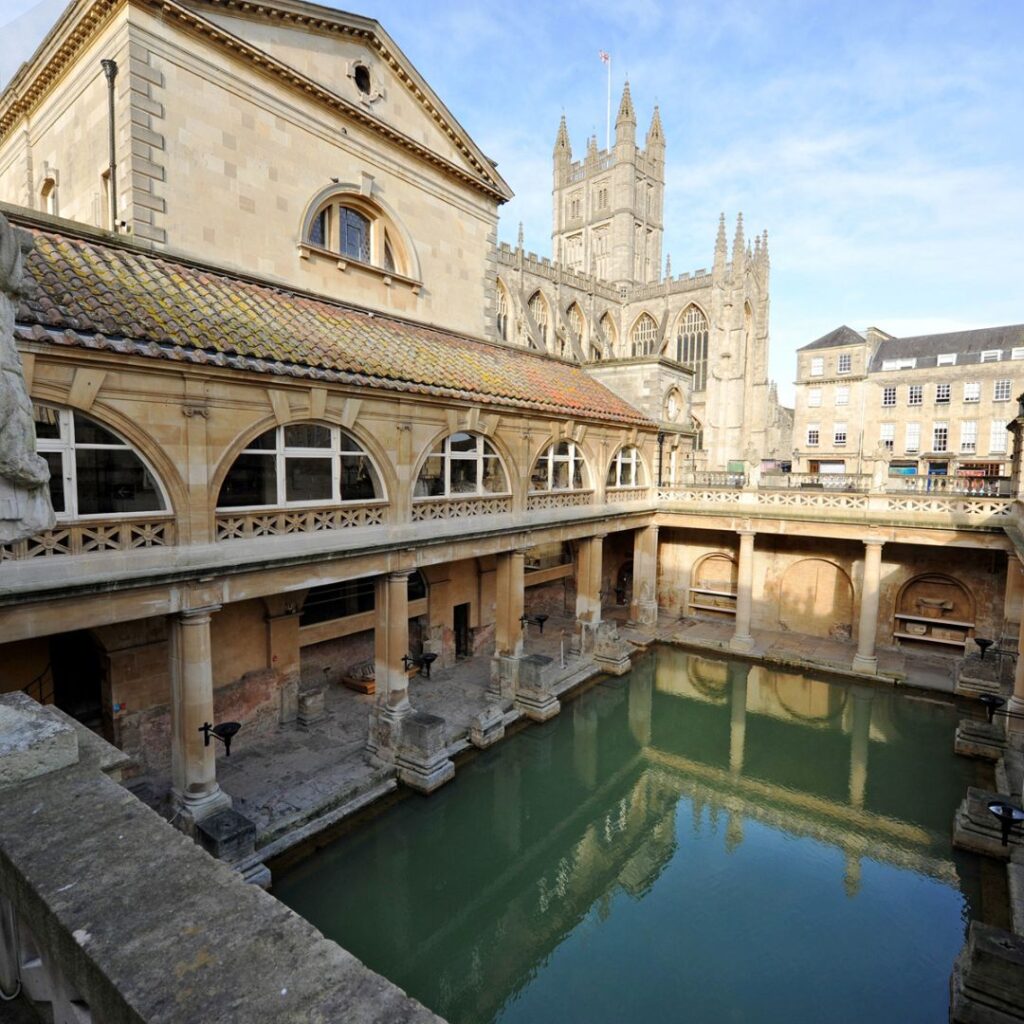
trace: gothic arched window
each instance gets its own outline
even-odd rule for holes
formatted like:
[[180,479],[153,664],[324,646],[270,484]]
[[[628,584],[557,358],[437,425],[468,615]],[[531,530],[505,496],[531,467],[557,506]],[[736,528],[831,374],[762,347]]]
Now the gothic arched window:
[[540,291],[536,291],[529,301],[528,307],[538,330],[542,349],[547,351],[550,347],[548,303]]
[[428,456],[419,474],[414,491],[414,497],[451,497],[473,495],[509,494],[508,477],[500,457],[488,440],[481,436],[464,432],[458,432],[447,437],[437,444]]
[[613,354],[617,353],[618,343],[618,334],[616,325],[610,313],[606,312],[601,317],[599,323],[601,330],[604,335],[609,352]]
[[677,361],[690,366],[694,369],[693,391],[702,391],[706,389],[708,350],[708,322],[702,311],[696,305],[690,304],[680,318],[677,339]]
[[508,294],[503,284],[499,281],[497,285],[496,310],[496,324],[498,337],[503,341],[508,341],[509,323],[509,306],[510,306]]
[[58,518],[71,520],[92,516],[128,515],[169,510],[169,503],[154,473],[130,445],[106,427],[77,411],[37,404],[33,406],[38,453],[49,465],[51,476],[49,487],[54,510]]
[[580,344],[581,349],[586,350],[585,344],[586,336],[586,319],[578,303],[573,302],[568,311],[568,318],[575,334]]
[[236,458],[222,484],[217,502],[218,508],[263,507],[333,504],[356,501],[370,501],[383,497],[378,475],[369,457],[359,443],[339,427],[315,422],[307,422],[274,427],[254,438]]
[[635,323],[631,333],[632,353],[633,357],[651,355],[654,350],[657,332],[657,324],[649,314],[644,313]]
[[581,490],[584,486],[584,461],[582,453],[576,443],[571,441],[560,441],[549,446],[538,458],[531,475],[531,490],[536,491],[567,490]]

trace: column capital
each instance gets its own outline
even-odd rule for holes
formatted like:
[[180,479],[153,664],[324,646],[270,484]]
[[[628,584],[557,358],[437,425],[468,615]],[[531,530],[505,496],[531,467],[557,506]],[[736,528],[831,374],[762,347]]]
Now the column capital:
[[736,532],[740,537],[755,537],[758,531],[750,527],[744,527],[736,530]]
[[401,570],[392,570],[387,572],[386,575],[389,582],[398,582],[402,580],[406,580],[417,570],[413,569],[405,569]]
[[195,608],[178,610],[177,614],[178,618],[184,623],[189,624],[200,624],[210,621],[211,616],[222,608],[222,604],[212,604]]
[[880,548],[886,543],[886,539],[869,536],[862,539],[865,547],[876,546]]

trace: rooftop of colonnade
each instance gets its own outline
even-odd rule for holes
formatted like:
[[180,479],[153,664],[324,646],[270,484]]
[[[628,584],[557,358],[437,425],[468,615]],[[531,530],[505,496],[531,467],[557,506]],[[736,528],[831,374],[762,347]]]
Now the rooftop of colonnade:
[[115,352],[178,362],[468,401],[485,406],[515,408],[542,415],[657,429],[654,423],[578,367],[540,354],[498,345],[237,274],[181,257],[156,254],[143,244],[0,203],[10,220],[30,230],[36,243],[25,267],[31,284],[17,311],[16,337],[22,341]]

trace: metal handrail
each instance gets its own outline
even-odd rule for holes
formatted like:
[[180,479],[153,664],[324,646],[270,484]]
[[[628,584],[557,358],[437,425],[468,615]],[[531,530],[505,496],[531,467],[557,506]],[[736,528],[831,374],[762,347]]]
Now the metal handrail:
[[[23,688],[22,692],[31,697],[41,704],[46,704],[52,702],[54,695],[54,680],[52,672],[52,663],[48,662],[44,669]],[[49,690],[43,688],[48,676],[49,678]]]

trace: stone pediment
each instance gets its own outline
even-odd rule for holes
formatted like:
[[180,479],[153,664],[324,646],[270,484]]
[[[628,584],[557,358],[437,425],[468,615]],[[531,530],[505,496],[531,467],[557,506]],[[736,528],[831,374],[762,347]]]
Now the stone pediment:
[[[179,7],[227,35],[222,40],[205,31],[210,41],[230,44],[230,39],[243,40],[255,53],[232,47],[235,56],[252,61],[262,74],[274,71],[262,55],[277,61],[286,78],[289,70],[316,84],[340,101],[341,106],[370,128],[376,127],[408,148],[420,148],[439,157],[504,200],[512,196],[509,186],[378,22],[372,19],[291,0],[274,3],[243,3],[236,0],[181,0],[174,5],[160,1],[166,18],[170,7]],[[298,80],[293,84],[309,93]]]

